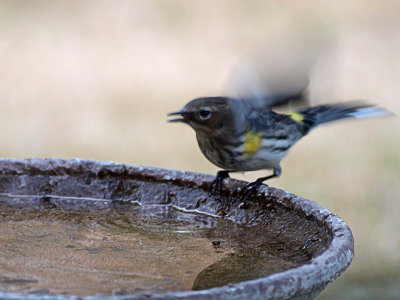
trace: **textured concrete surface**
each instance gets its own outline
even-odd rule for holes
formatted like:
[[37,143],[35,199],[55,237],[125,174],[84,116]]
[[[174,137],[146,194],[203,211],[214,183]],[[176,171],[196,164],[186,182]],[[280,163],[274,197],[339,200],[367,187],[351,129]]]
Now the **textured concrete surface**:
[[[227,218],[248,226],[259,226],[265,230],[275,230],[280,237],[289,240],[310,258],[310,262],[296,268],[261,278],[206,290],[194,291],[172,292],[165,294],[142,293],[129,296],[115,296],[114,299],[309,299],[319,294],[327,284],[337,278],[351,263],[353,256],[353,239],[350,229],[342,220],[327,210],[315,203],[284,191],[263,185],[253,196],[250,205],[242,206],[239,195],[244,182],[234,180],[225,180],[223,192],[217,198],[209,197],[207,188],[213,177],[202,174],[162,169],[83,160],[42,159],[12,160],[2,159],[0,163],[0,193],[14,195],[32,195],[38,197],[31,204],[56,196],[61,197],[76,197],[76,201],[62,201],[54,202],[58,207],[79,208],[108,205],[113,201],[132,201],[142,205],[153,203],[168,204],[186,211],[194,211]],[[25,299],[27,295],[0,292],[0,299]],[[78,297],[48,295],[47,298],[78,299]],[[32,299],[43,299],[43,295],[28,295]]]

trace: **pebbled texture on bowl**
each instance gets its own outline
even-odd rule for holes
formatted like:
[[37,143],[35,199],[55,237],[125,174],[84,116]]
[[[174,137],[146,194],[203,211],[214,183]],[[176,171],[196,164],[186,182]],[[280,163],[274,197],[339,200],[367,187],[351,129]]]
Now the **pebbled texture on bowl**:
[[[252,238],[257,243],[272,244],[271,253],[282,250],[274,244],[274,236],[296,253],[288,252],[280,255],[285,257],[299,256],[302,265],[254,279],[243,277],[240,282],[226,284],[223,280],[214,287],[207,286],[210,279],[215,282],[221,278],[220,272],[241,272],[235,269],[235,262],[244,258],[238,257],[221,261],[204,269],[197,277],[191,291],[173,291],[162,293],[145,292],[120,296],[96,296],[96,299],[285,299],[310,299],[319,294],[327,284],[337,278],[350,264],[353,258],[354,244],[352,234],[348,226],[337,216],[315,203],[284,191],[263,185],[251,198],[250,204],[244,206],[239,199],[240,192],[245,182],[231,179],[225,180],[223,193],[216,198],[208,196],[208,186],[214,177],[197,173],[163,169],[75,159],[70,160],[56,159],[28,159],[24,160],[2,159],[0,163],[0,196],[5,197],[12,196],[13,205],[30,205],[34,206],[46,204],[64,209],[96,211],[96,208],[117,203],[135,203],[142,206],[155,204],[169,206],[181,211],[206,214],[230,220],[247,228],[255,228]],[[23,294],[4,291],[0,293],[0,299],[42,299],[45,295]],[[46,299],[93,299],[92,296],[80,297],[48,294]],[[232,230],[227,227],[220,230],[223,235],[233,236]],[[249,260],[247,264],[257,266],[258,262]],[[28,195],[27,199],[20,200]]]

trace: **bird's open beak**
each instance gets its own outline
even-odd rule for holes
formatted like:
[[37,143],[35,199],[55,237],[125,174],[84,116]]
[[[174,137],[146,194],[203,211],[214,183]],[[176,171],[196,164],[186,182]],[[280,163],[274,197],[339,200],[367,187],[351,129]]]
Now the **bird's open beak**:
[[185,112],[181,110],[182,111],[170,113],[169,112],[168,116],[174,116],[178,115],[182,117],[183,118],[177,118],[168,120],[168,122],[182,122],[186,123],[190,120],[191,120],[192,113]]

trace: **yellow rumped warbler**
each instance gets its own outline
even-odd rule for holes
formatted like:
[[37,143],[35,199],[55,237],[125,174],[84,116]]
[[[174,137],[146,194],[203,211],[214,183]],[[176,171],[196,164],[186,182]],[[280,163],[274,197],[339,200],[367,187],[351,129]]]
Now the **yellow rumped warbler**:
[[264,169],[273,169],[272,175],[260,178],[246,186],[244,200],[265,180],[281,175],[280,161],[288,154],[289,149],[312,129],[321,124],[351,117],[357,118],[385,114],[386,111],[378,107],[360,102],[348,102],[337,104],[322,105],[303,109],[293,113],[279,114],[270,109],[290,101],[303,98],[301,94],[272,96],[262,98],[240,99],[225,97],[207,97],[195,99],[186,104],[182,110],[169,114],[169,116],[180,115],[181,118],[172,119],[168,122],[185,122],[195,130],[198,144],[202,152],[209,161],[224,170],[218,172],[216,178],[210,186],[210,190],[213,194],[222,187],[223,180],[229,177],[229,172],[237,172],[252,171]]

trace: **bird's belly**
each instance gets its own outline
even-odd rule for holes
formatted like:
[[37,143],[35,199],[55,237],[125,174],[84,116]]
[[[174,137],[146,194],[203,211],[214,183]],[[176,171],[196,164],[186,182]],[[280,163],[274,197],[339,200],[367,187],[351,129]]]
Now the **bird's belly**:
[[244,171],[252,171],[264,169],[272,169],[278,165],[283,158],[287,155],[288,151],[275,153],[273,152],[260,150],[259,152],[258,152],[253,156],[242,161],[241,164],[241,170]]
[[247,159],[238,163],[235,169],[235,170],[242,171],[253,171],[265,169],[273,169],[276,164],[269,161],[264,160],[256,158],[251,158],[253,159]]
[[246,155],[244,150],[243,145],[235,149],[228,149],[225,145],[221,145],[209,138],[205,138],[201,136],[197,136],[199,146],[202,152],[209,161],[220,168],[228,170],[243,171],[252,171],[266,169],[272,169],[278,165],[282,158],[286,155],[288,151],[284,151],[278,150],[274,151],[267,148],[262,148],[253,155],[250,156]]

